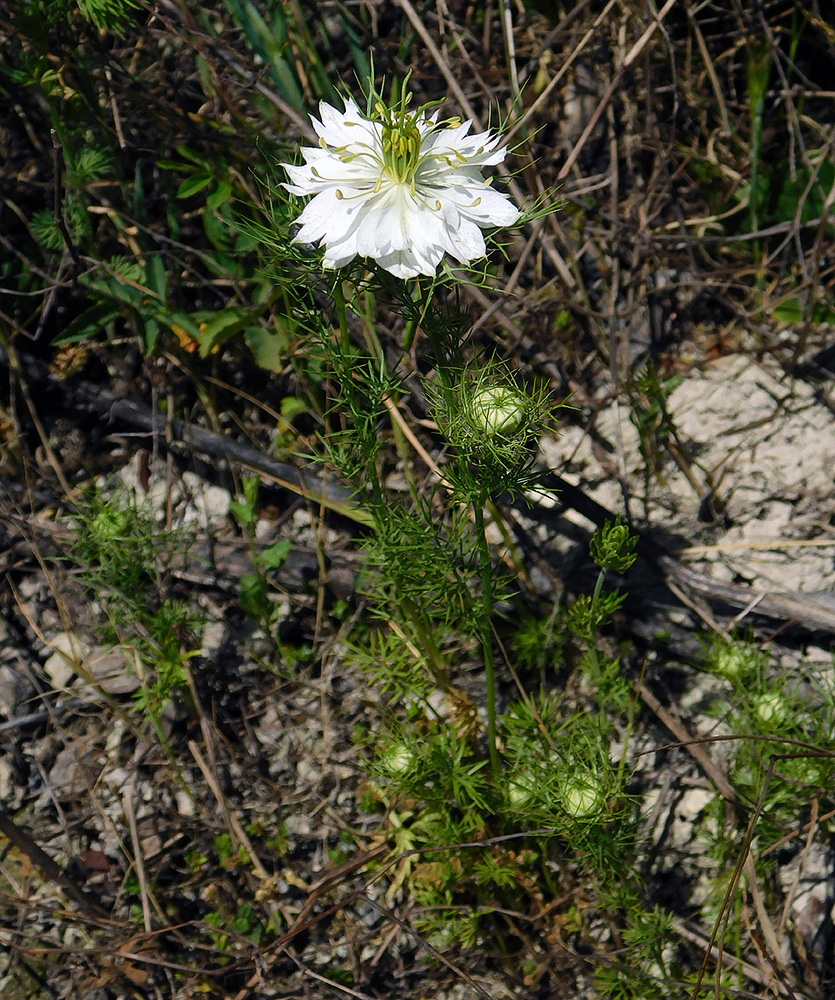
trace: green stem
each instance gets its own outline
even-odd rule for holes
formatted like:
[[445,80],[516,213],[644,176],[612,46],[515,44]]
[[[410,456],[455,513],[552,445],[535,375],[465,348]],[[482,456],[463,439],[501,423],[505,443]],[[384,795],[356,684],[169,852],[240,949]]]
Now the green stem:
[[[420,317],[413,314],[405,323],[403,342],[403,349],[407,354],[412,350],[417,335],[420,319],[424,313],[422,309]],[[418,277],[412,290],[412,299],[413,303],[422,301],[423,291],[420,277]]]
[[592,617],[596,622],[600,596],[607,572],[605,569],[600,569],[593,594],[592,599]]
[[485,672],[488,724],[488,746],[492,773],[495,785],[499,786],[501,767],[497,746],[496,701],[495,678],[491,629],[490,625],[493,600],[492,571],[492,562],[485,531],[484,514],[485,497],[473,503],[478,547],[480,554],[481,594],[481,604],[479,616],[479,628]]
[[[415,280],[412,292],[412,302],[417,307],[418,313],[406,321],[404,330],[403,349],[407,354],[413,349],[416,337],[430,304],[434,288],[434,283],[428,285],[419,275]],[[432,335],[430,331],[426,331],[428,335],[435,359],[436,364],[443,363],[443,355],[438,353],[440,346]]]
[[603,585],[607,572],[605,569],[600,569],[592,597],[589,622],[589,630],[586,638],[589,646],[589,653],[593,661],[598,677],[600,672],[599,658],[596,643],[597,632],[599,625],[599,602]]
[[438,646],[432,627],[427,625],[422,619],[417,606],[411,601],[404,601],[401,606],[420,639],[422,650],[426,655],[427,665],[435,683],[446,691],[449,687],[449,677],[445,660]]
[[347,358],[350,351],[350,338],[347,321],[347,313],[345,300],[341,281],[337,281],[334,287],[333,295],[336,306],[341,338],[341,347],[344,357]]

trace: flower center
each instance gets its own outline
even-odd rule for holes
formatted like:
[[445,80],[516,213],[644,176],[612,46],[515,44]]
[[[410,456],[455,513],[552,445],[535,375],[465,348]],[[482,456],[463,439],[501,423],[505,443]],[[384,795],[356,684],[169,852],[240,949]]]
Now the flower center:
[[385,172],[396,183],[411,185],[421,158],[421,135],[416,123],[416,116],[408,116],[401,112],[387,121],[383,121],[382,148]]

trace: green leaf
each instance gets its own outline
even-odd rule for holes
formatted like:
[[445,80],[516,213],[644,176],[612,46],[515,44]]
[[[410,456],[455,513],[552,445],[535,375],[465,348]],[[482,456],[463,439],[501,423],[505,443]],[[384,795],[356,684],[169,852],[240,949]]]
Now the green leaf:
[[223,180],[218,183],[216,190],[208,196],[206,203],[207,207],[213,210],[228,201],[232,191],[232,185],[229,181]]
[[[225,833],[220,833],[214,839],[214,846],[217,852],[219,861],[222,862],[228,859],[236,852],[230,835]],[[207,916],[207,922],[212,923]],[[216,923],[215,926],[220,926],[220,923]],[[207,915],[212,917],[212,914]]]
[[[218,250],[226,250],[233,245],[232,234],[228,225],[212,210],[207,209],[202,216],[203,225],[207,236]],[[213,261],[222,261],[220,267],[212,267],[218,275],[223,276],[235,270],[235,262],[228,258],[218,254],[213,257],[208,257],[206,261],[211,267]]]
[[256,574],[248,574],[240,578],[240,595],[239,599],[241,608],[244,613],[250,620],[259,625],[269,621],[272,608],[266,592],[266,585],[262,578]]
[[245,503],[234,500],[230,502],[230,511],[240,526],[246,527],[252,524],[256,518],[251,508]]
[[171,330],[181,341],[185,335],[198,342],[201,335],[201,329],[197,322],[187,314],[177,311],[169,310],[161,305],[154,311],[154,319],[167,329]]
[[146,260],[145,273],[145,281],[148,288],[152,291],[163,301],[167,300],[168,294],[168,278],[161,254],[150,254]]
[[87,309],[68,324],[61,333],[56,336],[52,342],[55,345],[83,342],[99,334],[109,322],[121,315],[121,310],[108,303],[97,304]]
[[143,344],[143,352],[146,358],[153,353],[158,340],[160,329],[160,325],[154,318],[145,318],[143,326],[143,334],[142,338]]
[[231,501],[230,506],[231,512],[241,526],[246,527],[252,524],[257,518],[255,507],[260,483],[258,475],[244,477],[243,484],[244,501]]
[[217,313],[209,320],[202,325],[195,338],[200,343],[200,355],[205,358],[215,348],[238,333],[250,321],[251,317],[248,312],[231,307],[227,308]]
[[835,323],[835,309],[823,302],[816,303],[813,307],[811,317],[809,317],[809,308],[802,306],[798,298],[790,298],[781,303],[772,310],[772,316],[779,321],[790,323],[799,323],[809,318],[816,323]]
[[210,174],[198,173],[182,181],[177,191],[176,196],[182,199],[190,197],[202,190],[212,183],[213,178]]
[[[206,167],[209,161],[202,155],[192,150],[187,145],[181,145],[176,147],[177,152],[185,159],[197,165]],[[182,167],[182,164],[177,165]]]
[[259,564],[266,570],[272,570],[280,568],[286,560],[292,546],[291,542],[285,538],[277,541],[267,548],[262,551],[257,558]]
[[258,366],[266,370],[278,373],[282,371],[286,362],[288,345],[288,336],[282,331],[278,322],[276,322],[277,330],[270,330],[263,326],[249,326],[244,333],[248,345]]

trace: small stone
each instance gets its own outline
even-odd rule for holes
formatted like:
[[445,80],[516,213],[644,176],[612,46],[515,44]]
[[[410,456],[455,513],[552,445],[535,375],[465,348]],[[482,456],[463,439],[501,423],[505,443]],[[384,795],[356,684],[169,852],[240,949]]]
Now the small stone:
[[50,787],[57,796],[63,798],[73,798],[88,795],[99,771],[94,762],[92,739],[79,738],[67,743],[59,753],[49,773]]
[[1,665],[0,670],[0,713],[8,718],[12,717],[18,704],[26,698],[31,691],[31,685],[19,670],[15,669],[8,665]]
[[89,650],[85,643],[72,633],[62,632],[55,636],[49,647],[54,651],[44,664],[44,671],[51,681],[54,690],[63,690],[71,683],[87,656]]
[[3,757],[0,760],[0,800],[7,808],[13,804],[15,788],[15,769],[9,758]]
[[106,770],[102,776],[102,781],[111,791],[117,792],[123,788],[129,786],[131,779],[131,774],[125,768],[119,767],[113,767]]
[[220,487],[209,485],[195,473],[185,472],[182,477],[182,482],[189,498],[189,506],[186,516],[186,520],[194,520],[202,527],[223,524],[229,516],[231,496],[228,491]]
[[196,814],[196,809],[194,799],[183,789],[177,789],[174,794],[175,803],[179,815],[183,817],[190,817]]
[[201,639],[201,655],[208,657],[214,652],[220,649],[227,636],[227,627],[223,621],[209,621],[203,628]]
[[97,685],[105,692],[112,695],[125,694],[134,692],[141,685],[133,667],[135,660],[132,650],[122,647],[109,648],[105,647],[95,647],[85,659],[84,665],[93,677]]

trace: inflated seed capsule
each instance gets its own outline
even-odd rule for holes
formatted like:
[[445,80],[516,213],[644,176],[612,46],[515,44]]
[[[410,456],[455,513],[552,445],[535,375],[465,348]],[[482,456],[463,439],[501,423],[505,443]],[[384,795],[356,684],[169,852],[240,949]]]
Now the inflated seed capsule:
[[763,693],[755,698],[753,704],[755,714],[764,725],[778,725],[786,720],[788,712],[785,700],[779,692],[773,691]]
[[414,753],[404,744],[391,746],[385,753],[382,758],[382,763],[386,770],[392,775],[397,776],[406,774],[410,769],[414,761]]
[[516,389],[506,386],[484,386],[474,391],[469,400],[470,415],[473,423],[491,437],[499,435],[505,436],[511,434],[519,428],[526,416],[526,397]]
[[560,792],[563,808],[568,815],[575,818],[587,817],[598,813],[603,805],[604,791],[602,784],[593,774],[588,773],[583,775],[564,779],[560,786]]

